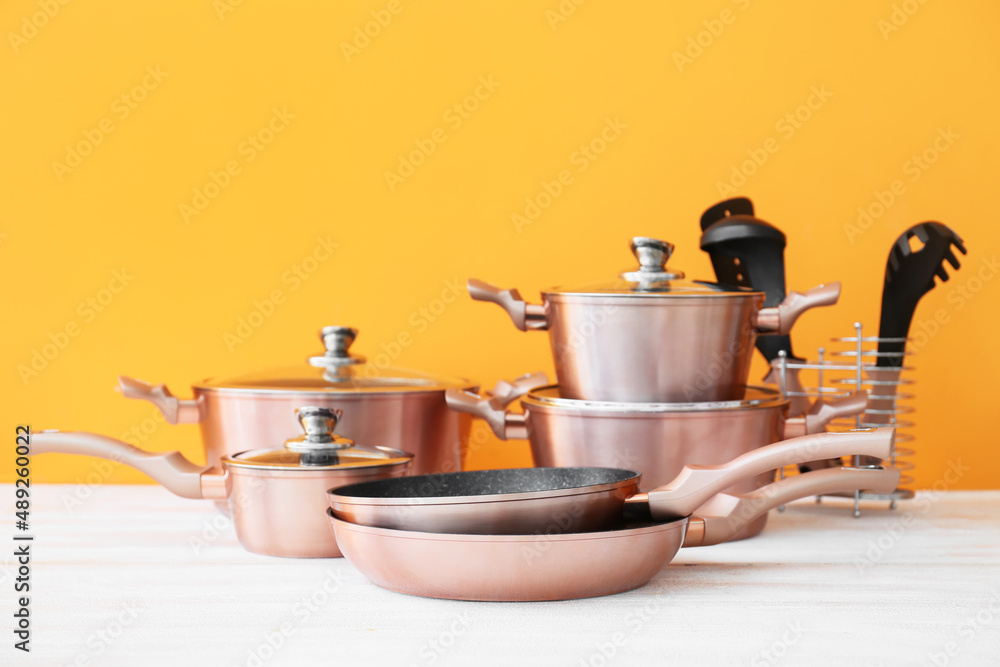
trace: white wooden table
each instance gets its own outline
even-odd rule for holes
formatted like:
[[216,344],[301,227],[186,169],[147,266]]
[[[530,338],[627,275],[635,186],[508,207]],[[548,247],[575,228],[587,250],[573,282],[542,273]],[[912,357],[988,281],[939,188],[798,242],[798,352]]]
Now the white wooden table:
[[[209,502],[178,499],[156,486],[100,486],[78,506],[67,508],[64,501],[80,492],[79,486],[33,486],[32,651],[29,657],[13,648],[13,548],[3,547],[0,562],[0,610],[4,619],[0,665],[244,666],[301,665],[503,665],[539,664],[601,667],[607,665],[1000,665],[1000,491],[924,494],[893,511],[872,508],[856,520],[844,503],[806,501],[774,513],[762,536],[742,542],[684,551],[646,587],[630,593],[596,599],[542,603],[473,603],[424,599],[392,593],[372,585],[345,560],[282,560],[243,552],[225,518]],[[13,546],[13,489],[0,485],[0,539]]]

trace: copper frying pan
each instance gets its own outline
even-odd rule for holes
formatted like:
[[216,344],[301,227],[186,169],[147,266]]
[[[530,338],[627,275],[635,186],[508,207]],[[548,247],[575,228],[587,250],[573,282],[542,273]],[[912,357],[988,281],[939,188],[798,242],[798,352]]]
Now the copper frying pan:
[[785,466],[814,460],[859,454],[888,457],[895,436],[892,427],[802,436],[758,448],[721,465],[707,466],[687,465],[672,482],[646,493],[638,493],[640,473],[613,468],[541,468],[461,472],[371,481],[329,490],[329,502],[335,517],[359,525],[433,533],[487,534],[517,534],[539,532],[584,532],[622,528],[624,503],[647,505],[654,521],[666,521],[690,515],[711,498],[737,482]]
[[896,488],[900,474],[898,469],[862,468],[834,468],[793,476],[741,496],[716,495],[698,516],[612,531],[531,535],[477,535],[432,533],[361,526],[328,515],[337,540],[346,558],[376,585],[398,592],[433,598],[487,601],[531,601],[573,599],[621,593],[644,585],[675,556],[681,546],[706,546],[726,541],[753,520],[777,506],[802,497],[861,489],[884,493]]

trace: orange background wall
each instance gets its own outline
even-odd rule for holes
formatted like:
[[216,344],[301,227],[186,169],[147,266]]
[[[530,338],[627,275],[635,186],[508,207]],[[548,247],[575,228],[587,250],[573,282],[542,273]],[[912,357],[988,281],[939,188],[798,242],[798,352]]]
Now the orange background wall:
[[[699,214],[730,191],[753,197],[760,215],[786,231],[789,284],[797,290],[839,278],[845,285],[840,305],[807,315],[794,332],[797,352],[807,354],[860,319],[875,331],[886,254],[893,239],[909,225],[934,218],[955,227],[970,247],[962,270],[922,301],[917,322],[943,310],[947,320],[914,357],[917,398],[916,485],[929,488],[954,461],[970,467],[956,488],[998,488],[1000,455],[992,431],[1000,356],[996,351],[1000,280],[993,280],[1000,230],[994,212],[1000,130],[997,126],[1000,5],[986,1],[801,3],[746,0],[691,3],[374,1],[273,3],[193,0],[154,4],[15,0],[0,9],[3,149],[0,160],[0,310],[3,316],[2,398],[4,427],[12,444],[15,423],[118,434],[146,426],[145,447],[201,456],[197,427],[153,423],[151,405],[122,399],[113,389],[119,372],[170,385],[182,397],[193,380],[300,361],[317,350],[316,330],[330,323],[359,327],[358,351],[372,357],[405,332],[414,342],[393,357],[396,365],[472,377],[485,385],[535,369],[552,370],[545,335],[517,333],[497,308],[471,302],[464,292],[431,320],[419,314],[466,277],[481,277],[536,298],[538,287],[610,277],[634,263],[626,245],[633,234],[667,238],[679,246],[672,263],[694,277],[712,277],[709,258],[697,248]],[[476,467],[530,464],[527,443],[488,440],[472,454]],[[95,471],[94,461],[67,457],[36,464],[35,480],[75,482]],[[566,169],[562,192],[526,226],[511,220]],[[282,300],[247,339],[234,344],[238,322],[277,290]],[[34,376],[20,376],[51,337],[66,343]],[[589,158],[579,151],[610,123],[614,141]],[[120,467],[100,478],[110,482],[146,482],[140,474]],[[434,145],[416,168],[400,170],[400,156]],[[876,212],[866,230],[853,235],[861,207]],[[756,154],[759,164],[742,180],[732,173]],[[925,152],[935,160],[923,170],[911,160]],[[271,141],[254,149],[249,135]],[[100,312],[86,303],[104,297]]]

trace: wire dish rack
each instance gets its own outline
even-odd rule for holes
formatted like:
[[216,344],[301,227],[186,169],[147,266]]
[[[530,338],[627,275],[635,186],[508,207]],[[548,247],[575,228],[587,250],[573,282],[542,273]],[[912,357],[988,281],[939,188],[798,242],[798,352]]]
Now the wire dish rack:
[[[831,399],[864,389],[869,393],[868,406],[864,414],[857,417],[835,421],[831,426],[844,429],[892,426],[896,428],[895,444],[890,457],[883,461],[865,456],[852,456],[852,466],[881,465],[896,467],[902,472],[899,487],[888,495],[857,491],[852,494],[833,494],[842,497],[854,497],[854,516],[861,516],[861,501],[888,501],[890,509],[895,509],[897,501],[912,498],[915,493],[905,485],[912,484],[913,456],[913,406],[908,403],[914,396],[908,391],[914,381],[905,377],[912,368],[904,363],[913,352],[878,352],[879,343],[908,343],[909,339],[864,336],[862,323],[855,322],[855,336],[831,339],[831,349],[819,348],[816,361],[789,360],[783,351],[775,363],[778,386],[784,396],[800,403],[821,398]],[[878,365],[879,359],[889,358],[893,362],[887,367]],[[785,477],[783,468],[778,477]]]

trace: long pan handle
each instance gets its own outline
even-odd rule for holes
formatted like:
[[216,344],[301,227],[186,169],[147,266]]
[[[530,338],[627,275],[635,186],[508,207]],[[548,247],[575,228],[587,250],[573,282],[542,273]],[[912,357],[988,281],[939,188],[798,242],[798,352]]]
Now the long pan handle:
[[[710,466],[689,465],[669,484],[650,491],[647,497],[651,513],[655,520],[663,521],[690,515],[713,496],[739,482],[781,467],[822,459],[853,455],[867,455],[886,458],[890,455],[895,435],[895,429],[886,427],[809,435],[782,441],[750,451],[725,464]],[[642,494],[637,498],[629,502],[640,501]]]
[[748,525],[774,508],[795,500],[815,495],[851,492],[860,489],[882,494],[894,491],[899,483],[900,472],[898,468],[833,468],[796,475],[768,485],[749,493],[737,495],[719,494],[697,510],[697,514],[689,522],[683,546],[707,546],[721,543],[734,538]]
[[206,498],[208,489],[217,490],[220,484],[204,485],[202,477],[218,476],[222,473],[213,473],[211,467],[195,465],[179,452],[155,453],[143,451],[124,442],[105,436],[82,432],[41,431],[31,435],[30,442],[31,455],[50,453],[58,453],[98,457],[125,464],[146,474],[175,494],[187,498]]

